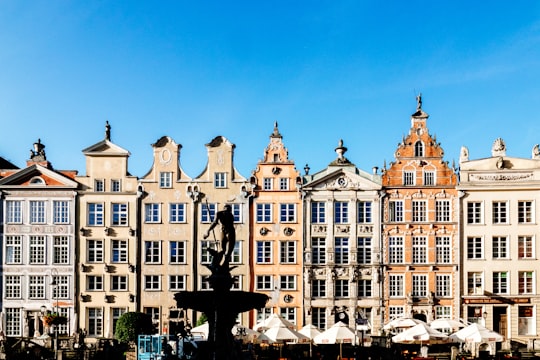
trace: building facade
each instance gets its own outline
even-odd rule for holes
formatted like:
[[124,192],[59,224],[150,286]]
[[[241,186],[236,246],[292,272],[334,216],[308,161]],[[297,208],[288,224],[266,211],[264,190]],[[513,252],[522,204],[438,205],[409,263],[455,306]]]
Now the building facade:
[[128,173],[128,159],[131,154],[111,141],[110,127],[107,122],[105,139],[83,150],[86,162],[86,174],[75,178],[82,185],[79,193],[78,232],[79,254],[77,271],[79,283],[77,287],[79,294],[79,328],[86,330],[87,338],[92,339],[103,337],[110,338],[114,337],[115,323],[122,314],[129,311],[140,311],[140,285],[139,267],[140,261],[139,222],[141,218],[139,200],[142,194],[138,189],[137,178]]
[[77,327],[76,310],[76,253],[78,249],[76,242],[76,206],[78,183],[74,181],[77,171],[55,170],[46,157],[43,143],[37,140],[24,169],[3,171],[4,178],[0,180],[3,212],[2,217],[3,230],[2,239],[2,282],[3,286],[2,307],[2,328],[6,336],[29,337],[38,337],[54,329],[43,328],[42,317],[48,312],[55,312],[67,318],[67,324],[58,326],[53,330],[60,335],[70,334]]
[[363,324],[362,330],[379,328],[381,307],[380,278],[380,210],[379,193],[381,189],[380,176],[360,170],[344,156],[347,149],[341,140],[335,150],[338,156],[328,167],[312,175],[308,174],[304,175],[304,183],[302,189],[305,215],[304,221],[304,307],[306,323],[310,323],[324,330],[340,320],[354,329],[356,323]]
[[382,219],[382,256],[384,268],[384,280],[383,302],[386,312],[382,320],[383,324],[397,317],[414,317],[428,322],[438,318],[456,318],[460,317],[459,236],[459,203],[457,193],[457,175],[444,159],[444,151],[437,139],[429,134],[427,123],[429,115],[422,110],[421,97],[418,97],[417,111],[411,116],[411,125],[408,135],[405,136],[395,152],[395,159],[388,168],[382,168],[382,185],[384,189]]
[[257,311],[257,317],[250,319],[252,323],[263,320],[273,313],[279,314],[300,328],[303,324],[303,273],[302,269],[303,257],[303,216],[301,191],[302,179],[293,161],[289,159],[287,150],[282,141],[282,136],[279,132],[277,123],[275,123],[274,130],[270,137],[270,141],[264,152],[264,158],[258,162],[250,180],[253,190],[251,212],[252,223],[249,242],[249,258],[252,282],[250,290],[267,294],[271,299],[265,308]]
[[477,322],[500,333],[507,340],[503,346],[510,347],[510,340],[521,343],[533,348],[539,325],[540,283],[537,281],[540,269],[538,265],[540,230],[539,226],[540,202],[540,152],[537,144],[532,151],[532,158],[519,158],[507,156],[505,142],[499,138],[493,144],[491,157],[476,159],[469,159],[468,148],[462,147],[460,158],[460,184],[462,216],[461,220],[462,234],[462,316],[470,322]]

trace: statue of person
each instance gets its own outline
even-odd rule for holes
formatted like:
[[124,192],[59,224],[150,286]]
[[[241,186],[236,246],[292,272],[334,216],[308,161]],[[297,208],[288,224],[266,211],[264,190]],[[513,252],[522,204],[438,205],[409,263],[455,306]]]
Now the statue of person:
[[221,224],[221,247],[222,253],[226,255],[226,261],[230,261],[232,253],[235,247],[236,237],[234,225],[234,217],[231,205],[226,204],[223,210],[217,212],[216,216],[210,227],[203,237],[206,240],[209,236],[211,231],[219,224]]
[[422,108],[422,95],[420,92],[419,95],[416,96],[417,104],[417,110],[421,110]]

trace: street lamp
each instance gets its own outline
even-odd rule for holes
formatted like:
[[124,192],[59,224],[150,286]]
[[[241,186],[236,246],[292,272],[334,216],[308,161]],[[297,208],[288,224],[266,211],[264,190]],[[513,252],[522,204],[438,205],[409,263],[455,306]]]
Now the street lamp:
[[[55,302],[55,307],[54,305],[56,315],[58,316],[59,314],[58,301],[58,273],[57,269],[53,268],[51,270],[52,281],[50,285],[54,287],[52,297]],[[54,349],[55,359],[58,359],[57,353],[58,351],[58,324],[55,324],[54,327],[55,336],[54,345]]]

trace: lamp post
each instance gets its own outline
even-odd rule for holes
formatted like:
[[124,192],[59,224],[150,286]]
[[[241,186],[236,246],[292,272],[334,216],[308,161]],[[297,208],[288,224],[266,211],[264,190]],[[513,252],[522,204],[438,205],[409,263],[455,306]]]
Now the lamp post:
[[[55,312],[57,316],[59,315],[58,300],[58,273],[57,269],[53,268],[51,269],[51,273],[52,279],[51,286],[53,286],[53,294],[52,298],[55,302],[54,309],[55,307]],[[55,360],[58,359],[57,353],[58,349],[58,324],[55,324],[54,327],[55,336],[54,345],[54,356]]]

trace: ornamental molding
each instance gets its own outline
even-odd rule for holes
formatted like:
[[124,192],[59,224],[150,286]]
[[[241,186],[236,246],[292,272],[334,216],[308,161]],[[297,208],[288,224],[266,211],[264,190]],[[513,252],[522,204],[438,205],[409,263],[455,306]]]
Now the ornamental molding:
[[513,173],[511,174],[481,174],[483,175],[475,174],[469,174],[470,181],[524,181],[528,180],[533,179],[533,173]]

